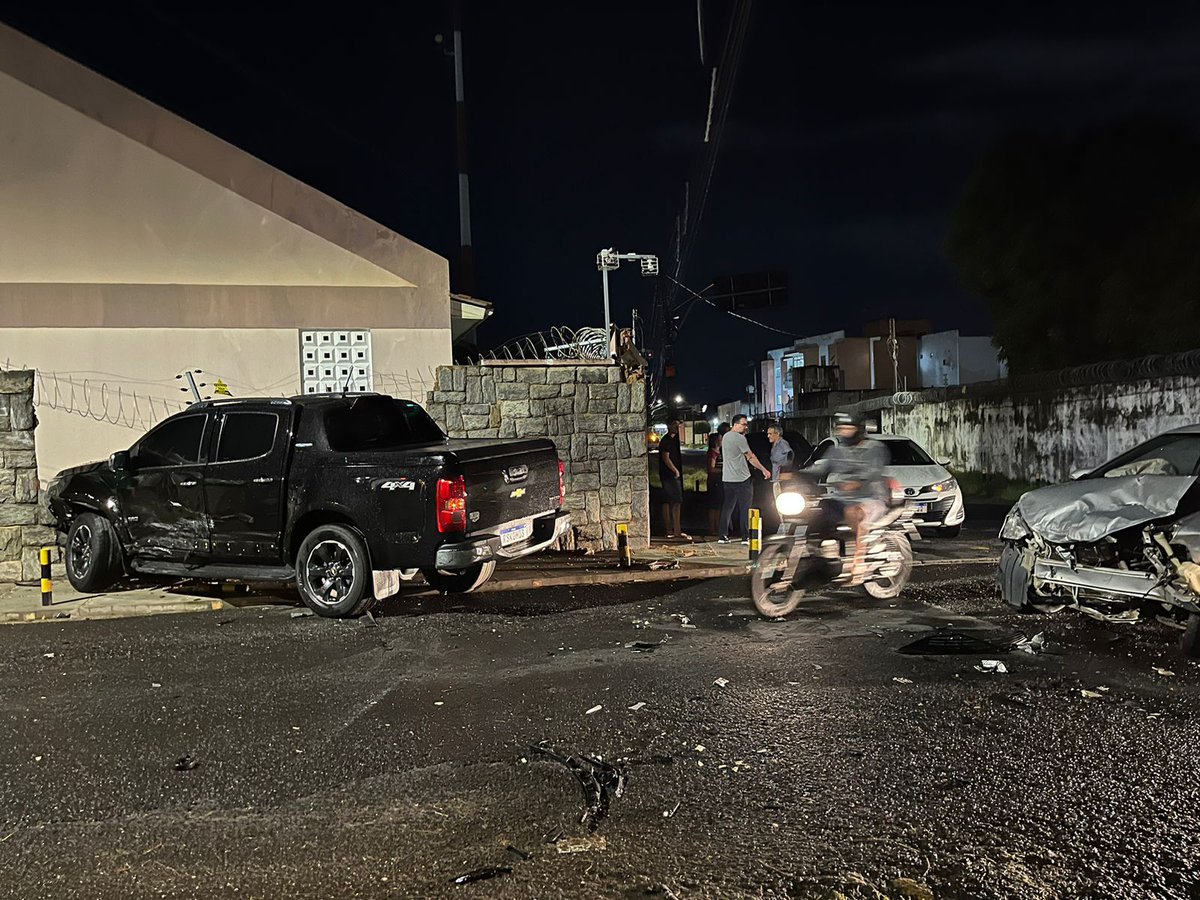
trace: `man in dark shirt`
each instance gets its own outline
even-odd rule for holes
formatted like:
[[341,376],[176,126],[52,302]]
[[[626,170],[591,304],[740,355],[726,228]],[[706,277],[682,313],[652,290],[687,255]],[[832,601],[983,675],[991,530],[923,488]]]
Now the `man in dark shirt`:
[[679,434],[680,424],[679,420],[672,420],[668,426],[668,433],[659,443],[659,471],[663,492],[663,520],[667,538],[679,537],[688,541],[692,539],[681,529],[681,510],[683,499],[682,458]]

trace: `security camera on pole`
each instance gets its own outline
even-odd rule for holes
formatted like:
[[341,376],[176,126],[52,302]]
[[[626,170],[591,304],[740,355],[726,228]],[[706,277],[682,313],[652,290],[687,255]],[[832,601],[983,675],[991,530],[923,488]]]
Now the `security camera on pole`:
[[605,333],[607,337],[609,358],[612,358],[615,354],[610,308],[608,272],[619,268],[620,262],[636,260],[640,262],[640,269],[643,277],[656,277],[659,273],[659,261],[656,255],[630,253],[619,253],[611,248],[600,250],[597,256],[597,268],[602,274],[603,291],[604,299]]

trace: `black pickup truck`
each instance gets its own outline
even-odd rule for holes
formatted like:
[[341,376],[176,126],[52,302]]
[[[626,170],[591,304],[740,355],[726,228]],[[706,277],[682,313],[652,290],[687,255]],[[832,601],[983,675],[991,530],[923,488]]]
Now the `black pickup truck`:
[[445,592],[468,592],[485,583],[499,560],[524,556],[548,547],[569,529],[569,515],[563,511],[563,468],[551,440],[451,440],[417,403],[376,394],[205,401],[163,421],[128,450],[114,453],[109,461],[65,470],[49,484],[49,505],[64,536],[66,570],[73,587],[84,592],[104,591],[132,573],[234,581],[294,581],[304,603],[318,614],[333,617],[356,616],[420,572],[431,586]]

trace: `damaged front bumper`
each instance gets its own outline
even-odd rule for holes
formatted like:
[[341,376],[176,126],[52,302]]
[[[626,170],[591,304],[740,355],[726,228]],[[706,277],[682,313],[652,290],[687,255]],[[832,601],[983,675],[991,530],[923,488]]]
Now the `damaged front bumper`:
[[444,545],[437,550],[435,567],[439,569],[460,570],[482,562],[521,558],[548,548],[557,540],[568,533],[570,526],[570,514],[563,510],[532,519],[530,537],[518,543],[505,545],[502,535],[508,525],[520,523],[509,523],[496,529],[495,533],[474,535],[465,540]]

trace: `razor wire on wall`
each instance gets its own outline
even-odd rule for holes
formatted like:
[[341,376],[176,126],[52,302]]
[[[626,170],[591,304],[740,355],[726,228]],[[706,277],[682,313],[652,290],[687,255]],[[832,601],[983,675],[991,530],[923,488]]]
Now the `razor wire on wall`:
[[556,326],[547,330],[513,339],[497,348],[479,356],[475,362],[518,360],[604,360],[608,358],[608,348],[604,328],[586,327],[575,329],[564,326]]

